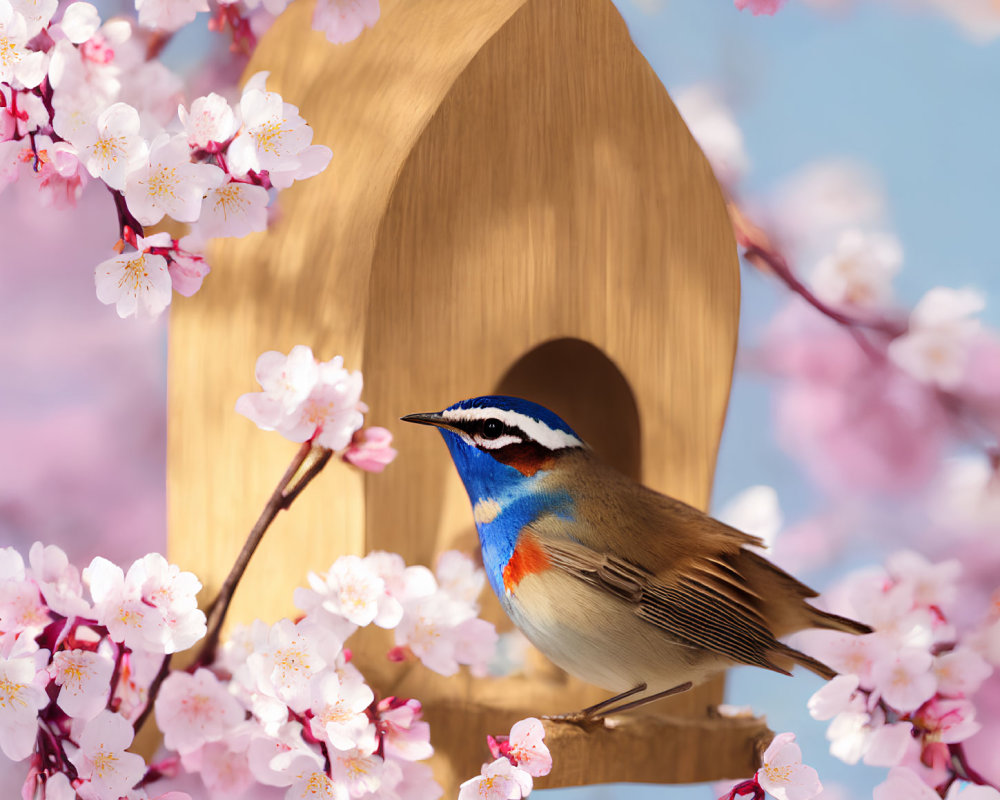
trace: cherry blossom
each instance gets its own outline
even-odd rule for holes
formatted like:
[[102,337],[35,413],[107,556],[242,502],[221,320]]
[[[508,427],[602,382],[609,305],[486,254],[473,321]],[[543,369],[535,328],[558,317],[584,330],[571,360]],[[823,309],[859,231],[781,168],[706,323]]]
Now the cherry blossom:
[[8,0],[0,0],[0,82],[10,83],[15,88],[32,88],[39,85],[45,76],[45,53],[28,49],[28,42],[34,34],[30,29],[24,16],[16,11]]
[[82,44],[92,38],[97,32],[100,27],[100,16],[95,6],[87,2],[73,2],[68,5],[64,11],[58,27],[72,44]]
[[213,143],[226,142],[238,130],[238,122],[234,113],[228,102],[221,95],[214,93],[194,99],[189,112],[182,104],[178,109],[178,115],[187,135],[188,144],[192,147],[206,148]]
[[495,647],[497,635],[493,625],[475,616],[475,610],[439,592],[428,597],[421,598],[406,606],[403,618],[395,632],[396,646],[406,646],[429,668],[443,675],[454,675],[462,663],[470,664],[483,673]]
[[387,429],[379,427],[362,428],[355,432],[350,443],[343,454],[343,459],[349,463],[365,471],[379,473],[383,471],[385,467],[395,459],[397,452],[391,445],[393,435]]
[[0,631],[25,631],[36,635],[52,621],[36,585],[29,580],[7,581],[0,586]]
[[89,585],[94,604],[94,611],[98,622],[106,626],[113,641],[124,643],[132,649],[155,649],[162,640],[165,623],[162,613],[157,609],[143,602],[140,588],[132,583],[127,584],[123,570],[106,559],[97,556],[83,572],[83,579]]
[[359,797],[379,790],[381,784],[384,767],[384,759],[380,756],[354,749],[345,751],[337,750],[330,751],[330,772],[334,782],[345,786],[352,797]]
[[37,728],[37,711],[48,705],[49,699],[44,689],[46,676],[40,667],[48,658],[48,651],[39,650],[33,640],[8,633],[0,636],[0,750],[13,761],[19,761],[28,757],[33,750]]
[[177,565],[170,564],[161,554],[151,553],[133,563],[126,577],[126,583],[137,586],[144,602],[160,611],[164,620],[163,643],[163,652],[170,653],[182,651],[196,643],[206,633],[205,614],[198,609],[197,595],[202,586],[194,573],[182,571]]
[[334,781],[324,771],[318,770],[302,776],[292,783],[285,795],[285,800],[346,800],[351,796],[345,785]]
[[210,10],[207,0],[135,0],[135,5],[138,12],[139,24],[144,27],[169,31],[177,30],[193,20],[198,12],[206,12]]
[[461,601],[475,607],[485,584],[485,573],[466,553],[455,550],[441,552],[436,559],[434,573],[441,590]]
[[326,598],[322,606],[330,612],[344,617],[355,625],[364,626],[372,623],[385,628],[394,628],[403,616],[403,608],[399,601],[387,593],[385,583],[367,562],[356,556],[347,555],[337,558],[325,577]]
[[489,764],[484,765],[480,775],[461,784],[458,800],[518,800],[530,794],[533,785],[532,776],[526,771],[515,766],[505,757],[501,757]]
[[[272,625],[267,633],[266,643],[248,656],[247,667],[258,692],[298,712],[303,712],[310,707],[312,699],[310,681],[327,663],[313,637],[309,635],[309,629],[306,625],[298,626],[286,618]],[[280,713],[281,709],[274,709]]]
[[299,115],[296,107],[283,101],[280,95],[265,90],[266,72],[256,74],[247,81],[240,103],[240,113],[243,125],[229,147],[229,166],[232,174],[239,176],[252,172],[267,171],[272,184],[278,188],[287,188],[294,180],[311,177],[324,169],[333,153],[324,145],[311,145],[312,131]]
[[268,192],[263,187],[237,181],[229,181],[208,186],[198,222],[199,233],[206,237],[242,237],[254,232],[264,230],[267,225]]
[[916,306],[911,314],[907,333],[891,342],[888,350],[889,356],[897,365],[917,379],[949,389],[958,385],[964,375],[972,342],[979,329],[979,321],[971,316],[982,310],[986,302],[978,292],[969,289],[957,290],[940,287],[929,291]]
[[742,131],[736,123],[730,110],[723,102],[718,89],[705,85],[696,85],[681,90],[674,95],[674,101],[689,129],[708,159],[716,175],[724,185],[732,185],[738,182],[749,169],[749,158],[746,152]]
[[77,739],[79,748],[68,755],[82,780],[89,782],[88,790],[98,797],[118,797],[127,794],[142,778],[147,768],[141,756],[127,751],[133,740],[134,732],[131,725],[120,715],[104,709],[96,716],[85,723]]
[[166,213],[180,222],[192,222],[199,218],[203,198],[209,189],[220,187],[226,179],[222,169],[210,164],[191,163],[189,149],[184,136],[173,136],[163,133],[150,144],[148,162],[128,175],[124,192],[130,211],[142,225],[151,225],[160,221]]
[[933,669],[937,682],[939,694],[949,696],[971,696],[994,670],[972,647],[958,646],[953,650],[935,657]]
[[378,705],[379,722],[384,734],[384,745],[386,756],[407,761],[416,761],[428,758],[434,753],[430,741],[430,725],[421,719],[422,707],[418,700],[389,697],[381,700]]
[[53,654],[49,671],[56,685],[61,687],[55,701],[68,716],[88,721],[106,707],[110,688],[110,680],[114,671],[114,661],[107,653],[78,649],[62,650]]
[[334,672],[326,672],[313,683],[313,701],[311,708],[310,730],[317,739],[326,739],[335,749],[348,750],[361,747],[361,741],[370,742],[370,748],[360,748],[373,752],[376,747],[374,726],[365,712],[374,700],[374,693],[361,679],[343,680]]
[[208,743],[197,749],[181,755],[181,761],[185,770],[199,775],[212,797],[240,797],[256,781],[247,760],[247,749],[250,742],[249,723],[242,728],[235,731],[230,731],[224,739]]
[[884,308],[892,297],[891,281],[902,265],[902,249],[896,237],[883,233],[869,234],[857,229],[849,229],[841,235],[834,251],[818,262],[812,275],[812,286],[817,296],[829,303],[839,305],[844,304],[873,309]]
[[872,673],[873,679],[883,698],[895,709],[905,712],[914,711],[935,694],[937,687],[936,677],[931,670],[933,658],[925,649],[905,648],[892,657],[878,662],[874,665]]
[[251,771],[257,781],[270,786],[289,786],[323,768],[323,757],[315,750],[309,747],[302,737],[302,726],[296,722],[288,722],[276,728],[272,734],[259,733],[251,740],[247,753],[247,760]]
[[800,748],[794,742],[796,736],[792,733],[784,733],[776,735],[762,757],[762,765],[757,774],[758,782],[762,788],[779,800],[809,800],[822,792],[822,786],[814,769],[802,763]]
[[326,362],[311,362],[311,349],[298,345],[287,358],[271,350],[257,359],[257,377],[265,391],[240,396],[235,409],[266,430],[276,430],[288,439],[298,442],[311,440],[318,446],[340,451],[349,445],[354,433],[363,423],[360,399],[363,381],[360,371],[348,372],[343,366],[343,358],[339,356]]
[[358,38],[365,28],[371,27],[378,21],[380,14],[379,0],[318,0],[314,11],[312,24],[314,29],[322,31],[330,42],[337,44],[343,44]]
[[940,800],[939,795],[908,768],[897,766],[890,770],[888,777],[884,782],[875,787],[873,794],[873,800]]
[[136,251],[112,257],[95,267],[95,279],[98,300],[106,304],[115,304],[118,315],[123,318],[132,316],[145,317],[154,317],[161,313],[171,301],[172,283],[166,260],[163,256],[148,252],[146,240],[136,235]]
[[100,113],[94,124],[84,126],[73,133],[72,143],[78,150],[80,158],[92,176],[101,179],[113,189],[124,190],[128,173],[140,167],[145,163],[148,153],[148,145],[140,134],[140,116],[135,108],[123,102],[116,102]]
[[734,0],[736,8],[740,10],[749,9],[753,15],[772,15],[776,13],[783,4],[784,0]]
[[242,707],[212,672],[206,669],[198,669],[194,674],[173,671],[163,683],[155,704],[155,716],[157,724],[164,736],[165,745],[183,755],[221,738],[244,719],[244,713]]
[[544,743],[545,731],[541,721],[531,717],[516,722],[511,729],[506,749],[504,753],[511,761],[515,765],[526,771],[533,777],[539,777],[547,775],[551,771],[552,763],[551,755],[547,747]]
[[14,11],[24,17],[29,37],[33,37],[49,24],[58,7],[58,0],[9,0]]

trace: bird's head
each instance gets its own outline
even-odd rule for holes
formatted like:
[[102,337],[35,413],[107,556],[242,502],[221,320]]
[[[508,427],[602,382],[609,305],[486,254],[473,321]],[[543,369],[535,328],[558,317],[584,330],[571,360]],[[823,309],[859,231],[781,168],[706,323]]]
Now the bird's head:
[[457,469],[473,501],[496,494],[499,489],[510,488],[552,468],[564,454],[587,447],[562,419],[545,407],[523,399],[504,396],[484,396],[461,401],[439,412],[413,414],[403,417],[404,421],[434,426],[440,430],[448,446]]

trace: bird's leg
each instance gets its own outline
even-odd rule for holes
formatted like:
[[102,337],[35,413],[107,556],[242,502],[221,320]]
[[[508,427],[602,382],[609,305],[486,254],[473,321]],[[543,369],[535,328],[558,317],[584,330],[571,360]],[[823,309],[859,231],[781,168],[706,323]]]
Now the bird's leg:
[[[602,711],[598,716],[602,718],[610,714],[624,712],[639,707],[666,697],[685,692],[693,687],[693,683],[689,681],[674,687],[649,696]],[[637,690],[633,690],[624,696],[630,695]],[[617,699],[623,699],[620,695]]]
[[643,691],[647,688],[647,684],[643,682],[633,688],[577,712],[559,715],[545,716],[543,719],[587,726],[586,725],[602,721],[607,715],[633,709],[662,698],[688,690],[692,687],[692,683],[688,682],[664,691],[627,703],[615,706],[612,705]]

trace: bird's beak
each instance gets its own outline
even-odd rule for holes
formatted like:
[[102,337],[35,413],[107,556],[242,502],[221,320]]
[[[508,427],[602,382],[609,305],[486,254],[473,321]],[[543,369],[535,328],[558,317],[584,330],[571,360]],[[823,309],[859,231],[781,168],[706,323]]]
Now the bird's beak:
[[433,413],[421,413],[406,415],[400,420],[414,423],[432,426],[445,429],[457,433],[461,433],[461,430],[443,418],[439,412]]

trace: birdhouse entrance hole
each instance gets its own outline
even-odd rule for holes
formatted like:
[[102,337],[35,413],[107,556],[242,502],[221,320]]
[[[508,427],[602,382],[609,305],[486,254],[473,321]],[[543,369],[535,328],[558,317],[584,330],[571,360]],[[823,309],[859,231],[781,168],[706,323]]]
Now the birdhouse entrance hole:
[[497,393],[530,399],[552,409],[570,424],[601,458],[635,480],[641,480],[642,459],[639,412],[633,393],[624,375],[602,351],[590,343],[574,338],[562,338],[543,343],[526,354],[509,368],[497,386]]

